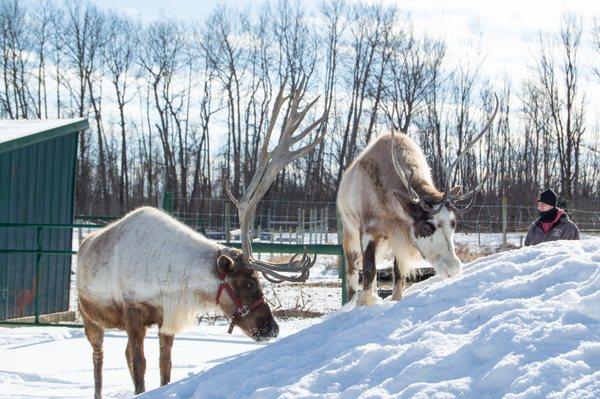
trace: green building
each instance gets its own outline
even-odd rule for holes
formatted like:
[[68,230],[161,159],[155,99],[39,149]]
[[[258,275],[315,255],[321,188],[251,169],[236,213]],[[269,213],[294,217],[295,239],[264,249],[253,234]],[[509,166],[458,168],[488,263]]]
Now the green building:
[[[74,215],[74,198],[77,161],[78,133],[88,128],[88,121],[84,119],[67,120],[20,120],[0,121],[0,320],[34,316],[37,304],[40,315],[68,310],[71,266],[71,255],[39,254],[39,268],[36,268],[38,255],[34,253],[14,253],[5,250],[17,250],[72,251],[72,229],[62,228],[7,226],[7,224],[72,224]],[[39,296],[36,302],[36,292]]]

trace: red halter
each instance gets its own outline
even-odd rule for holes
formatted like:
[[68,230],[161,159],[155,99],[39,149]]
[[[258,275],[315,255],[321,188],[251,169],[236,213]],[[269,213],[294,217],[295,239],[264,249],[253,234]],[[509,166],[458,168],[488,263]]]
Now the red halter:
[[229,295],[235,304],[237,308],[236,312],[230,316],[231,322],[227,333],[231,334],[236,322],[238,318],[241,318],[246,316],[254,309],[264,303],[264,298],[262,295],[256,300],[248,305],[244,305],[234,292],[229,283],[225,279],[225,274],[219,274],[220,282],[217,293],[216,298],[216,302],[218,306],[221,293],[225,290]]

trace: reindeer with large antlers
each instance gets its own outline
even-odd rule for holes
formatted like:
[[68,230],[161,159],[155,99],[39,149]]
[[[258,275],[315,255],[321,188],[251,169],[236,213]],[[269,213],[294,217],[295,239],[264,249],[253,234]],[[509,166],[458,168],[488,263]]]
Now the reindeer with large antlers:
[[[175,335],[195,320],[195,316],[202,310],[219,309],[232,320],[228,333],[236,326],[257,342],[277,337],[279,329],[264,298],[258,276],[258,271],[270,281],[305,281],[314,262],[306,253],[298,260],[296,255],[287,264],[273,264],[253,259],[250,235],[256,206],[280,171],[289,163],[310,151],[323,139],[323,132],[311,142],[294,150],[291,148],[302,141],[324,120],[325,114],[298,133],[298,128],[316,100],[302,110],[298,109],[305,90],[306,78],[299,85],[289,96],[284,96],[285,81],[281,86],[276,98],[254,177],[246,189],[241,201],[233,200],[238,208],[242,234],[242,251],[224,246],[208,239],[164,213],[153,208],[146,207],[135,210],[116,222],[88,236],[80,245],[77,276],[78,305],[84,324],[85,332],[93,350],[95,397],[101,398],[103,351],[102,346],[105,328],[115,328],[127,331],[128,341],[125,356],[134,385],[136,394],[145,391],[144,377],[146,365],[143,349],[144,338],[148,327],[155,324],[159,327],[161,385],[169,383],[171,368],[171,349]],[[289,100],[288,116],[283,125],[277,146],[269,151],[269,144],[281,107]]]
[[[337,204],[343,222],[343,246],[347,264],[348,297],[352,300],[358,289],[358,270],[362,265],[363,277],[363,290],[357,298],[358,305],[371,305],[376,299],[377,294],[375,258],[377,249],[387,243],[394,256],[393,272],[394,282],[391,300],[401,300],[406,277],[413,272],[413,264],[424,258],[431,261],[438,274],[449,277],[461,273],[461,264],[454,251],[453,236],[456,214],[463,213],[471,207],[476,195],[482,188],[487,178],[477,185],[472,192],[460,195],[461,186],[450,187],[455,167],[465,155],[483,136],[489,128],[498,110],[498,97],[493,114],[484,127],[445,170],[445,187],[443,191],[438,190],[433,183],[431,172],[421,148],[405,133],[394,133],[382,135],[368,145],[345,171],[338,191]],[[462,201],[469,201],[467,206],[460,210],[454,205]]]

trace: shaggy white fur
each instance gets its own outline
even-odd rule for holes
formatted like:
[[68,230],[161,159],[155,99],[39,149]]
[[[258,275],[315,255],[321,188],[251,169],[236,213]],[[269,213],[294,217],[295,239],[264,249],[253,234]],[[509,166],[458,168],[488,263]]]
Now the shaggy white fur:
[[[436,272],[444,276],[454,276],[461,272],[461,264],[454,251],[452,222],[454,217],[453,213],[445,208],[439,213],[433,216],[429,222],[435,226],[435,231],[430,237],[419,237],[415,234],[412,216],[406,211],[394,195],[394,191],[407,191],[394,171],[391,154],[391,140],[395,140],[396,158],[405,170],[414,172],[414,181],[434,188],[430,169],[421,148],[406,134],[396,134],[394,138],[389,134],[383,134],[367,146],[356,158],[344,173],[337,196],[337,204],[342,220],[345,235],[344,248],[346,255],[356,257],[355,270],[347,275],[349,288],[356,293],[358,289],[358,269],[362,267],[361,256],[373,234],[379,235],[377,251],[381,252],[388,247],[394,255],[398,265],[400,275],[407,276],[414,273],[413,265],[425,258],[432,262]],[[357,304],[369,304],[374,302],[373,292],[360,293]],[[395,285],[392,299],[400,299],[402,287]]]
[[121,304],[127,301],[144,302],[162,310],[163,320],[161,332],[173,335],[179,332],[194,321],[194,316],[204,308],[208,309],[217,307],[214,301],[219,281],[213,271],[220,251],[226,247],[208,239],[155,208],[144,207],[132,212],[122,219],[87,237],[80,246],[77,276],[77,291],[89,300],[106,305],[113,303]]

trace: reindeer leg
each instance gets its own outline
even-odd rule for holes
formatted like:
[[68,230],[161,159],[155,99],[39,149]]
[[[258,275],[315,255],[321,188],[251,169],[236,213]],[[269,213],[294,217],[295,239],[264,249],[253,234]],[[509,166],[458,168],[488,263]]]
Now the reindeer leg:
[[145,384],[144,380],[146,368],[146,360],[144,356],[144,340],[147,328],[142,324],[141,319],[140,311],[133,306],[126,308],[124,313],[126,330],[128,335],[128,345],[132,361],[133,379],[136,395],[145,391]]
[[358,268],[361,267],[361,259],[362,253],[360,245],[360,241],[358,235],[350,232],[349,228],[345,228],[343,235],[343,248],[347,264],[346,276],[347,288],[347,297],[350,302],[353,299],[358,289]]
[[363,273],[363,289],[357,301],[357,304],[363,306],[369,306],[378,300],[377,293],[376,270],[375,258],[377,243],[377,238],[368,233],[363,233],[362,237]]
[[128,341],[125,352],[126,360],[130,374],[133,383],[135,384],[135,382],[133,370],[133,355],[131,350],[131,346]]
[[393,274],[394,278],[394,287],[392,293],[391,300],[398,301],[402,299],[405,286],[406,277],[410,273],[411,267],[411,263],[417,255],[415,248],[411,249],[408,239],[402,232],[395,232],[390,237],[390,245],[394,258]]
[[400,267],[397,257],[394,260],[393,270],[394,282],[394,287],[392,293],[391,300],[398,301],[402,299],[403,291],[405,287],[405,280],[406,278],[404,270]]
[[159,333],[160,359],[160,366],[161,386],[168,384],[170,381],[171,370],[172,366],[171,359],[171,351],[174,339],[174,335]]
[[95,389],[94,398],[97,399],[101,399],[102,383],[103,348],[104,328],[98,325],[86,317],[82,313],[84,325],[85,334],[93,349],[94,382]]

